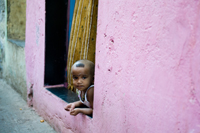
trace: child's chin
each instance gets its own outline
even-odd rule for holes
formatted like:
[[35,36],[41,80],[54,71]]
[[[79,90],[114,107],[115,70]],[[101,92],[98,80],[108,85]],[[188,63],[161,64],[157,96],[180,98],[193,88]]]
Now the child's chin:
[[77,89],[81,91],[85,90],[85,88],[83,87],[77,87]]

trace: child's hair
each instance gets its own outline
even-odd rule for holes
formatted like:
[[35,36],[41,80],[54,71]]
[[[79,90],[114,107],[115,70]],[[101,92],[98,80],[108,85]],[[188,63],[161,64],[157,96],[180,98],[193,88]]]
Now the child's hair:
[[91,61],[84,59],[76,61],[72,67],[75,65],[77,67],[85,67],[85,65],[88,65],[92,76],[93,74],[94,76],[95,67],[94,63]]

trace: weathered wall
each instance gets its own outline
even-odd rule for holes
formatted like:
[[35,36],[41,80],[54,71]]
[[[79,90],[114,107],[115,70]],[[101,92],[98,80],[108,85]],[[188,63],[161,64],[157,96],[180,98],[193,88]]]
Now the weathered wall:
[[6,10],[7,12],[6,7],[6,0],[0,0],[0,78],[2,77],[2,73],[3,69],[2,63],[4,58],[4,51],[3,44],[5,44],[6,40]]
[[24,48],[20,47],[15,44],[8,41],[7,42],[5,46],[4,44],[5,58],[3,62],[3,77],[16,91],[21,94],[24,100],[28,99],[27,98],[26,79],[26,74],[25,59],[25,55]]
[[[4,8],[0,8],[1,10],[0,19],[0,26],[1,24],[0,31],[0,45],[1,49],[0,56],[0,60],[2,60],[2,64],[0,61],[0,65],[2,68],[2,70],[0,70],[2,73],[2,78],[4,78],[7,82],[8,83],[13,86],[14,89],[21,94],[24,99],[26,100],[27,89],[26,88],[26,78],[25,57],[24,48],[23,48],[25,44],[25,25],[26,15],[25,17],[26,11],[26,6],[24,3],[27,1],[23,0],[16,1],[12,0],[5,1],[1,0],[1,3],[4,2]],[[9,34],[7,37],[7,30]],[[7,12],[7,7],[8,7],[9,10]],[[7,6],[7,2],[10,4]],[[2,16],[3,19],[1,19]],[[8,20],[7,18],[8,15]]]
[[110,133],[115,132],[140,132],[200,132],[200,126],[200,49],[200,1],[183,1],[185,0],[170,1],[160,0],[162,1],[120,0],[103,0],[99,1],[96,56],[95,89],[94,102],[94,111],[92,119],[81,114],[75,117],[70,115],[63,108],[68,104],[44,89],[44,77],[45,27],[45,0],[33,0],[27,2],[26,44],[25,49],[27,78],[28,100],[29,105],[33,105],[37,112],[41,115],[59,132],[106,132]]

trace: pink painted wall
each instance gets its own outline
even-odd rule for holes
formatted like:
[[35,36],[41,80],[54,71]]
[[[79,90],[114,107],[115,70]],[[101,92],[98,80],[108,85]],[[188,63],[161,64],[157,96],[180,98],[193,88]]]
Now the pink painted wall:
[[[64,133],[77,132],[83,131],[88,132],[94,131],[93,126],[93,120],[89,117],[84,115],[80,115],[75,117],[74,116],[70,116],[68,112],[63,109],[68,104],[62,100],[51,93],[45,89],[44,84],[44,75],[45,45],[45,0],[27,0],[26,23],[26,41],[25,48],[27,79],[27,101],[29,106],[33,106],[37,113],[41,115],[56,131]],[[84,129],[81,128],[84,126]]]
[[59,132],[95,132],[100,133],[105,132],[109,133],[113,132],[130,133],[134,132],[138,133],[143,132],[200,132],[200,0],[192,1],[179,0],[173,1],[168,1],[162,0],[158,1],[132,0],[100,0],[99,3],[96,54],[95,88],[94,111],[92,119],[83,115],[79,115],[75,117],[69,115],[63,108],[66,104],[65,102],[45,90],[43,86],[44,70],[44,55],[45,13],[45,0],[32,0],[27,2],[26,46],[25,48],[26,54],[27,83],[28,93],[31,92],[31,84],[33,84],[33,99],[28,98],[28,103],[33,105],[37,112],[41,115]]
[[104,128],[100,131],[117,132],[182,132],[200,132],[200,0],[190,1],[181,0],[171,1],[162,0],[158,1],[134,0],[127,0],[121,1],[119,0],[99,1],[98,30],[96,54],[95,99],[95,109],[98,110],[94,114],[97,118],[101,118],[97,125],[100,125]]

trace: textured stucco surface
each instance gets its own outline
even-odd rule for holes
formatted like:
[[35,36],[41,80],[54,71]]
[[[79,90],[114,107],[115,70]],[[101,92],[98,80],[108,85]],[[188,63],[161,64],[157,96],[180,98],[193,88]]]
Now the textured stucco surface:
[[95,120],[95,127],[101,127],[100,132],[165,132],[200,132],[200,1],[188,1],[182,0],[170,1],[160,0],[162,1],[128,0],[123,1],[117,0],[108,1],[104,0],[99,2],[99,8],[97,37],[95,85],[95,108],[94,117],[100,119],[97,123]]
[[25,48],[28,97],[28,104],[33,106],[39,114],[43,117],[59,132],[104,132],[108,133],[119,132],[145,132],[200,132],[200,37],[200,1],[186,1],[182,0],[172,1],[162,1],[116,0],[103,0],[99,1],[96,53],[95,87],[94,104],[94,111],[92,119],[81,114],[75,117],[70,115],[63,109],[66,105],[66,103],[43,88],[44,81],[45,23],[45,0],[33,0],[27,2],[26,44]]

